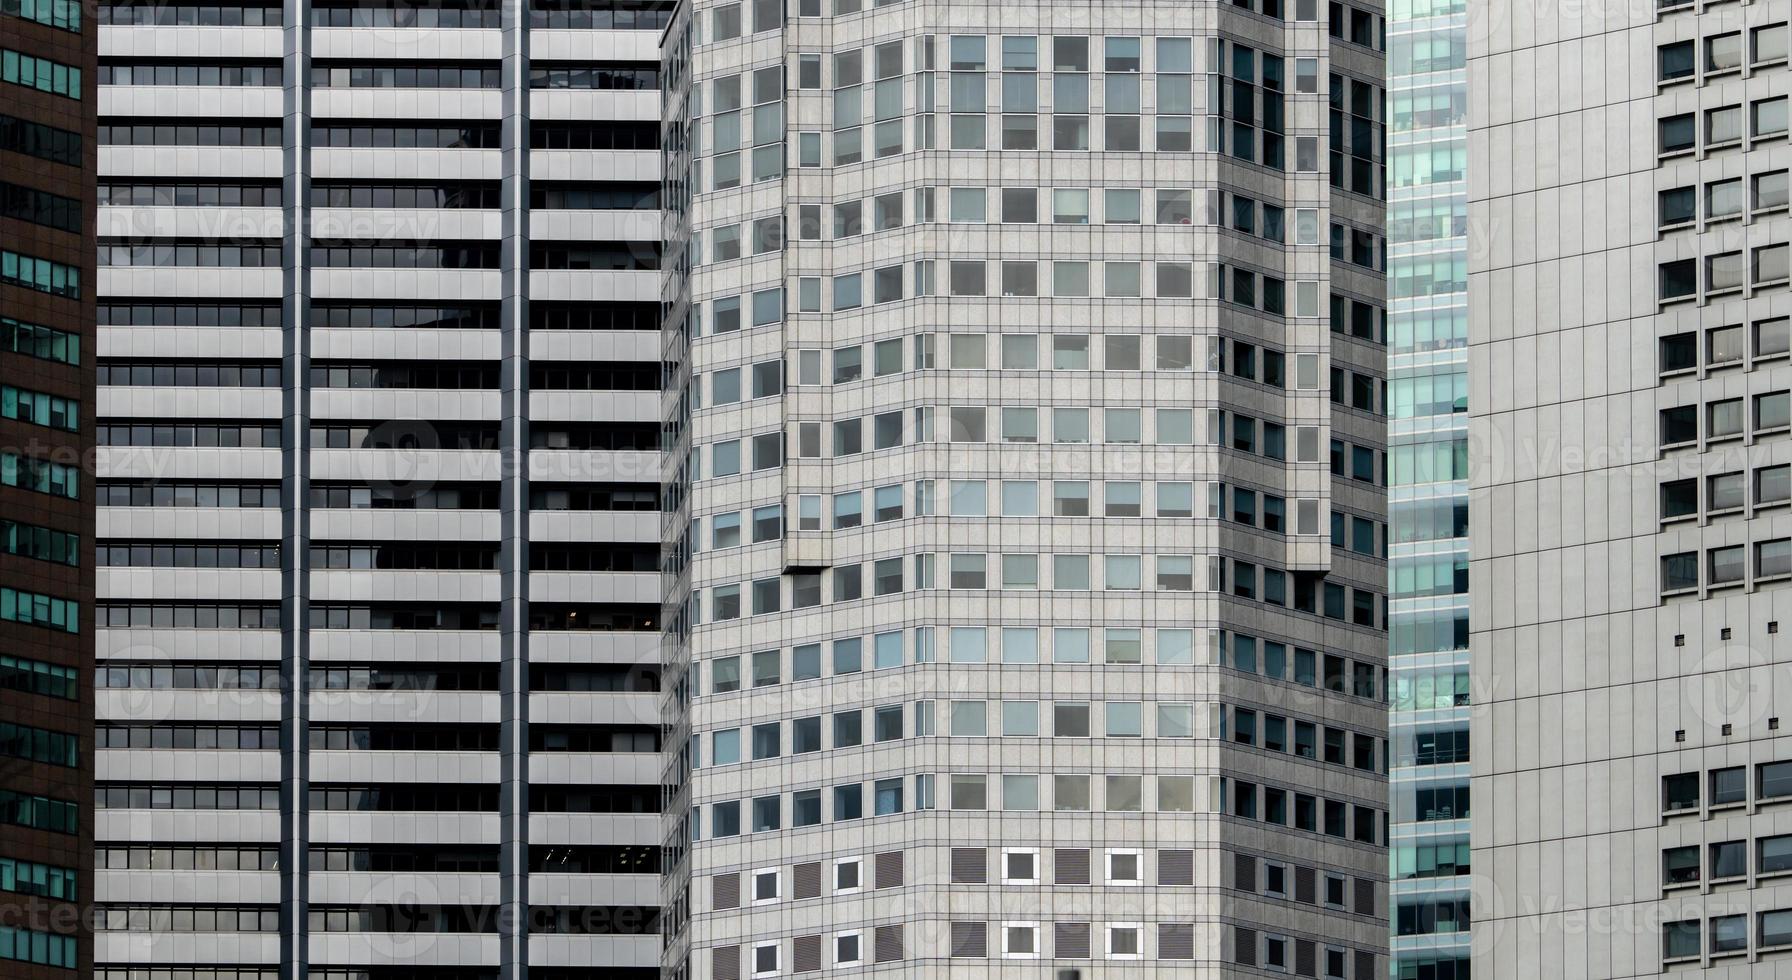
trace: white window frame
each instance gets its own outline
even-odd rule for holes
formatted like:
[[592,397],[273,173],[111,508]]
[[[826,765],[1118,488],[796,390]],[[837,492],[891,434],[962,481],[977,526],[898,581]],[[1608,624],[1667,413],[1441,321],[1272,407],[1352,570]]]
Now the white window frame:
[[[1139,887],[1143,885],[1144,877],[1144,853],[1143,849],[1121,848],[1115,848],[1104,851],[1104,880],[1107,885],[1125,887]],[[1118,856],[1130,856],[1135,859],[1135,867],[1138,877],[1131,879],[1118,879],[1114,877],[1114,858]]]
[[[781,943],[772,942],[770,943],[757,943],[752,945],[749,950],[749,969],[752,977],[757,978],[778,976],[782,971],[782,952]],[[759,951],[767,948],[772,949],[776,965],[771,970],[758,970]]]
[[[1004,884],[1013,884],[1036,885],[1041,883],[1041,857],[1039,848],[1009,848],[1001,850],[1001,879]],[[1020,854],[1029,855],[1032,859],[1033,876],[1029,878],[1013,878],[1008,876],[1008,856]]]
[[[865,864],[863,856],[855,856],[846,858],[835,859],[831,866],[832,876],[830,880],[830,888],[833,894],[857,894],[865,889]],[[857,867],[857,885],[845,888],[838,887],[840,867],[852,864]]]
[[[1002,958],[1028,960],[1041,958],[1041,937],[1039,923],[1035,921],[1003,921],[1001,925]],[[1031,931],[1033,949],[1029,952],[1016,952],[1009,950],[1010,929],[1027,929]]]
[[[832,941],[831,956],[835,967],[862,965],[866,962],[865,958],[864,935],[863,930],[847,930],[832,934]],[[848,960],[839,958],[839,941],[846,938],[856,938],[858,942],[856,958]]]
[[[760,906],[774,904],[783,900],[783,867],[767,867],[753,870],[749,876],[749,885],[752,890],[751,902],[752,906]],[[758,894],[758,887],[760,878],[765,875],[770,875],[777,893],[771,898],[760,898]]]
[[[1105,922],[1102,937],[1103,947],[1102,951],[1104,958],[1111,960],[1139,960],[1143,958],[1144,931],[1142,923],[1136,922]],[[1116,929],[1131,929],[1137,938],[1137,953],[1117,953],[1113,951],[1113,934]]]

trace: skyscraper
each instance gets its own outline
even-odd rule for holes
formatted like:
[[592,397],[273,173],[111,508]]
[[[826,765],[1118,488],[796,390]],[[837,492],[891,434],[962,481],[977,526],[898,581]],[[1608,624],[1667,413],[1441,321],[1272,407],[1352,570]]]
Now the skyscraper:
[[1392,6],[1389,17],[1390,180],[1388,234],[1389,323],[1390,637],[1393,838],[1390,842],[1395,976],[1404,980],[1466,980],[1469,955],[1469,752],[1467,394],[1467,104],[1465,3],[1460,0],[1415,0]]
[[1116,3],[1084,6],[837,0],[700,2],[681,4],[666,35],[666,462],[667,976],[724,980],[866,965],[916,975],[1100,975],[1204,961],[1365,980],[1386,972],[1385,454],[1382,17],[1371,5],[1260,0],[1216,7]]
[[658,37],[670,7],[656,0],[411,3],[243,0],[223,5],[100,4],[99,540],[98,976],[103,980],[479,980],[625,978],[657,975],[658,775]]
[[83,5],[73,0],[0,0],[0,909],[0,975],[28,980],[75,977],[91,965],[92,941],[82,912],[92,890],[93,691],[89,683],[93,645],[93,495],[85,470],[93,443],[93,201],[96,33]]
[[1659,5],[1488,7],[1469,17],[1470,327],[1473,591],[1475,940],[1477,977],[1634,977],[1710,969],[1736,975],[1777,973],[1792,942],[1792,886],[1774,875],[1788,867],[1787,806],[1792,797],[1792,753],[1779,732],[1792,539],[1784,508],[1792,497],[1788,354],[1787,7],[1782,3],[1666,3]]

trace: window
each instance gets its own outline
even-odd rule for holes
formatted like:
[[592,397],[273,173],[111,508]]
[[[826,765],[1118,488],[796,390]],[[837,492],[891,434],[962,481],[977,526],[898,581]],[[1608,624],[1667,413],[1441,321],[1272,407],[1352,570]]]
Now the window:
[[1779,799],[1792,796],[1792,762],[1762,763],[1757,770],[1757,799],[1761,801]]
[[1033,223],[1037,221],[1037,201],[1036,190],[1032,188],[1004,188],[1001,192],[1002,209],[1001,222],[1006,223]]
[[1002,517],[1023,517],[1038,516],[1038,484],[1033,481],[1003,481],[1002,486]]
[[1761,838],[1757,841],[1758,871],[1763,874],[1782,872],[1792,870],[1792,834]]
[[949,286],[952,296],[986,296],[987,286],[986,280],[987,264],[981,261],[951,261],[949,265]]
[[1751,58],[1757,65],[1786,60],[1788,49],[1788,26],[1782,22],[1751,29]]
[[862,859],[858,858],[836,860],[834,867],[834,892],[838,894],[856,892],[862,888]]
[[1744,285],[1746,271],[1741,250],[1706,257],[1706,283],[1708,291],[1713,292],[1738,289]]
[[1694,187],[1683,187],[1661,191],[1658,196],[1659,224],[1664,228],[1692,222],[1697,219],[1697,195]]
[[1740,106],[1728,106],[1705,110],[1706,143],[1708,147],[1739,141],[1743,138],[1743,114]]
[[1659,342],[1660,372],[1665,375],[1693,370],[1698,367],[1698,350],[1695,333],[1689,331],[1662,337]]
[[[1039,733],[1038,701],[1008,701],[1002,703],[1002,724],[1001,735],[1008,737],[1036,737]],[[1004,656],[1004,662],[1016,662],[1009,661]]]
[[1111,737],[1142,737],[1143,716],[1140,702],[1123,702],[1111,701],[1106,703],[1106,736]]
[[1137,885],[1142,884],[1143,851],[1131,849],[1114,849],[1106,852],[1106,882],[1111,885]]
[[1011,958],[1035,959],[1040,955],[1037,923],[1003,923],[1003,948],[1004,956]]
[[982,627],[952,627],[949,633],[949,660],[954,663],[987,663],[986,632]]
[[1744,580],[1746,573],[1745,546],[1737,545],[1712,549],[1709,553],[1710,584],[1714,586],[1736,584]]
[[949,733],[954,736],[967,737],[982,737],[987,735],[986,702],[980,701],[955,701],[950,703],[949,718]]
[[1057,189],[1052,192],[1053,208],[1053,224],[1089,224],[1089,193],[1087,189]]
[[1695,148],[1696,144],[1695,116],[1691,113],[1685,113],[1662,119],[1658,123],[1659,152],[1664,155],[1689,151]]
[[1720,953],[1743,951],[1748,948],[1748,934],[1747,915],[1715,916],[1711,921],[1712,936],[1711,943],[1713,954]]
[[1663,446],[1695,442],[1698,438],[1697,406],[1680,406],[1660,411],[1660,440]]
[[1002,572],[1003,576],[1002,587],[1010,589],[1037,589],[1039,584],[1037,556],[1030,554],[1002,555]]
[[1030,628],[1007,627],[1003,629],[1001,635],[1002,648],[1001,654],[1003,663],[1039,663],[1038,634],[1037,630]]
[[1138,959],[1141,955],[1140,937],[1141,927],[1136,924],[1110,924],[1107,928],[1107,954],[1109,959]]
[[1710,860],[1710,877],[1715,880],[1745,876],[1747,872],[1747,840],[1719,842],[1709,844]]
[[[1783,96],[1751,102],[1751,137],[1758,138],[1785,134],[1788,130],[1788,97]],[[1740,41],[1737,40],[1737,60],[1740,61]]]
[[1706,220],[1717,220],[1742,215],[1745,206],[1744,191],[1741,177],[1727,180],[1710,182],[1706,186]]
[[1743,59],[1742,37],[1739,31],[1706,37],[1705,42],[1705,70],[1709,73],[1718,73],[1736,69],[1741,66]]
[[1663,592],[1673,592],[1697,589],[1699,584],[1698,573],[1698,556],[1696,552],[1685,552],[1666,556],[1662,560]]
[[1087,703],[1056,702],[1053,706],[1053,737],[1087,738],[1090,734],[1090,709]]
[[982,589],[986,587],[986,556],[979,554],[952,554],[950,558],[950,587],[956,589]]
[[1687,40],[1659,46],[1658,50],[1659,80],[1663,82],[1675,81],[1692,77],[1696,71],[1694,44],[1692,40]]
[[776,975],[779,969],[781,947],[778,943],[758,944],[753,949],[753,957],[752,962],[754,977]]
[[985,191],[981,188],[952,188],[949,195],[949,213],[948,220],[952,222],[969,222],[980,223],[986,220],[985,205]]
[[950,798],[950,808],[956,810],[987,810],[987,777],[981,774],[951,774],[949,783]]
[[[1085,812],[1091,810],[1091,784],[1090,777],[1086,775],[1053,775],[1053,801],[1054,809],[1060,811],[1078,811]],[[1063,877],[1062,863],[1060,864],[1060,881]]]
[[1754,324],[1754,356],[1758,358],[1784,356],[1792,347],[1792,330],[1788,329],[1788,318],[1781,317],[1773,319],[1758,321]]
[[1700,805],[1700,775],[1696,773],[1682,773],[1663,777],[1663,810],[1668,812],[1695,809]]
[[1194,738],[1193,708],[1192,704],[1159,703],[1157,707],[1157,738]]
[[1768,578],[1792,575],[1792,539],[1777,539],[1758,543],[1755,547],[1756,574],[1758,578]]
[[1670,885],[1697,883],[1700,879],[1701,869],[1699,848],[1696,844],[1666,849],[1663,853],[1663,882]]
[[1754,396],[1755,427],[1758,431],[1783,428],[1792,423],[1792,394],[1785,392],[1775,392]]
[[1785,244],[1776,244],[1754,248],[1752,252],[1753,260],[1752,274],[1754,283],[1757,287],[1767,284],[1784,281],[1792,276],[1792,248]]
[[1792,465],[1783,464],[1776,466],[1764,467],[1755,471],[1755,501],[1758,506],[1785,502],[1792,498]]
[[1707,479],[1707,506],[1711,511],[1716,512],[1741,508],[1746,502],[1745,473],[1734,473],[1713,475]]
[[1788,171],[1780,170],[1757,175],[1752,178],[1753,192],[1753,206],[1756,211],[1783,209],[1788,206]]
[[1666,923],[1663,926],[1663,959],[1698,958],[1702,953],[1702,938],[1701,923],[1697,919]]
[[1743,432],[1745,423],[1741,398],[1716,401],[1707,405],[1707,439],[1716,439],[1737,436]]
[[1696,259],[1683,259],[1662,263],[1659,269],[1659,298],[1664,302],[1688,298],[1697,294],[1697,271]]
[[1792,910],[1775,910],[1761,913],[1759,931],[1759,946],[1764,949],[1792,944]]
[[863,962],[862,933],[856,931],[837,934],[834,938],[834,962],[836,966],[846,966],[857,965]]

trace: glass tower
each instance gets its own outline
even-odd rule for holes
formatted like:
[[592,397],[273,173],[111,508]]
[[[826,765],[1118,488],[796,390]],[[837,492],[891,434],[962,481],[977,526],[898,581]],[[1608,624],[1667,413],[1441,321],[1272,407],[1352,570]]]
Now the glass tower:
[[1389,9],[1389,244],[1390,638],[1392,774],[1391,895],[1395,977],[1415,980],[1462,980],[1468,976],[1469,880],[1467,437],[1466,37],[1464,0],[1397,0]]

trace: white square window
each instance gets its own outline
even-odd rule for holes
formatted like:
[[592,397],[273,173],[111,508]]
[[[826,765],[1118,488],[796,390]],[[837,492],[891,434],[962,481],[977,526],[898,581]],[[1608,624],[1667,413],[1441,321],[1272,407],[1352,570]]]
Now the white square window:
[[1108,923],[1106,927],[1106,955],[1110,959],[1136,960],[1142,958],[1141,938],[1142,926],[1138,923]]
[[1120,885],[1135,886],[1142,884],[1143,851],[1136,849],[1111,849],[1106,852],[1107,883],[1111,885]]
[[839,966],[857,965],[863,962],[862,933],[858,931],[838,933],[834,938],[834,965]]
[[1039,872],[1040,868],[1039,849],[1010,849],[1002,851],[1002,881],[1007,884],[1036,884],[1040,882]]
[[1002,926],[1004,958],[1029,959],[1039,958],[1038,924],[1034,922],[1005,922]]
[[768,943],[754,946],[752,953],[752,974],[754,978],[775,976],[779,973],[780,965],[780,946],[776,943]]
[[850,894],[862,890],[862,859],[858,858],[837,859],[834,863],[834,881],[833,890],[835,894]]
[[754,905],[774,903],[781,897],[781,870],[776,868],[753,871],[753,901]]

